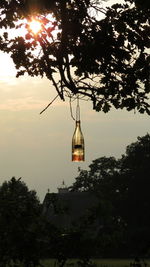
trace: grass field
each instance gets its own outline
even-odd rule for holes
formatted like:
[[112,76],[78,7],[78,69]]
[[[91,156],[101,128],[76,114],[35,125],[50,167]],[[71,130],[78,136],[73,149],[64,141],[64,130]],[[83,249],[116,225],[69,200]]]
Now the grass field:
[[[130,263],[132,263],[134,262],[133,259],[95,259],[91,261],[96,264],[96,267],[130,267]],[[58,267],[55,260],[51,259],[49,260],[44,260],[42,263],[44,267]],[[75,263],[78,261],[74,259],[73,259],[68,259],[65,265],[65,267],[76,267],[79,265]],[[141,267],[150,267],[150,260],[145,260],[145,261],[147,265],[141,264]]]

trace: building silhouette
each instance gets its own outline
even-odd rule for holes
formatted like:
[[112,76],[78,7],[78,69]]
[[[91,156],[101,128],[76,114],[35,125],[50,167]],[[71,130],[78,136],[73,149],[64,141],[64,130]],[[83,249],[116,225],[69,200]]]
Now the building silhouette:
[[[65,185],[64,180],[62,184],[58,189],[58,193],[51,193],[50,194],[49,189],[44,199],[43,204],[43,213],[46,217],[49,222],[60,228],[69,230],[73,227],[79,228],[80,227],[88,223],[89,218],[91,217],[95,208],[98,203],[98,200],[94,194],[87,192],[73,192],[69,191],[69,188]],[[97,231],[99,227],[99,223],[97,219],[95,221],[93,217],[93,222],[88,226],[90,232],[91,231]]]

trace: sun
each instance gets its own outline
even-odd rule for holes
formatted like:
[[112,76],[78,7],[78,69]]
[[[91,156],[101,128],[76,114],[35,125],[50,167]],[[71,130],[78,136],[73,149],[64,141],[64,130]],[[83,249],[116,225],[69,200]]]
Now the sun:
[[36,34],[42,30],[42,25],[40,21],[34,19],[33,18],[29,24],[29,27],[31,31],[35,34]]

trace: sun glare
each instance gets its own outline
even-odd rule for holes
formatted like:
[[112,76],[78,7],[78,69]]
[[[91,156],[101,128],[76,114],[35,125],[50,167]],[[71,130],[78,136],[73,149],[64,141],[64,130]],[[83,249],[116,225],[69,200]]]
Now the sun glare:
[[37,34],[42,28],[42,27],[41,23],[37,20],[35,20],[33,19],[29,24],[29,26],[31,30],[34,34]]

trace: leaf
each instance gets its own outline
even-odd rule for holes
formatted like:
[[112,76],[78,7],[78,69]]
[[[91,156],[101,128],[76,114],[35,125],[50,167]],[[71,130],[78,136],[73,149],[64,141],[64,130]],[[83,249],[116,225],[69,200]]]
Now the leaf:
[[105,102],[103,106],[103,110],[105,114],[106,113],[110,110],[111,105],[106,102]]
[[102,103],[103,102],[99,101],[96,106],[95,109],[97,112],[101,111],[102,107]]
[[29,33],[28,32],[25,36],[26,40],[30,40],[32,37],[33,36]]

